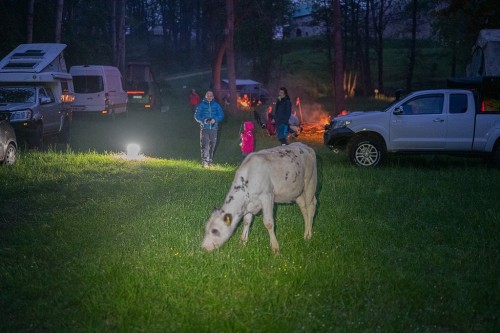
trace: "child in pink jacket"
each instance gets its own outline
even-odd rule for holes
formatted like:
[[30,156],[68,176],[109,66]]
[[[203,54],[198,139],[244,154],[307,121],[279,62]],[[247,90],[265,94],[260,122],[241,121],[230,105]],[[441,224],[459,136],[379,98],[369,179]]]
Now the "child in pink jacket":
[[240,136],[241,138],[241,145],[240,143],[242,153],[246,156],[254,151],[254,136],[253,131],[254,127],[253,122],[249,121],[245,121],[247,122],[244,122],[243,131]]

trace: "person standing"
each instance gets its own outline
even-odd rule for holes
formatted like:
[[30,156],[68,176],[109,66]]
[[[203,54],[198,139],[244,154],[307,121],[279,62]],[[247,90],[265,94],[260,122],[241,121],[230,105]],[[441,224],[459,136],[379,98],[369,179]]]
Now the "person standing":
[[243,133],[240,134],[241,142],[240,147],[241,145],[241,149],[243,156],[245,156],[253,152],[254,152],[254,136],[253,132],[254,128],[253,122],[249,121],[245,121],[243,125]]
[[200,142],[202,166],[206,168],[211,166],[213,162],[213,157],[217,140],[218,123],[222,121],[225,116],[221,107],[214,99],[213,91],[209,90],[205,93],[205,98],[201,101],[196,108],[194,118],[200,125]]
[[189,96],[189,103],[191,107],[191,111],[195,111],[196,106],[201,102],[200,97],[196,91],[195,89],[192,89]]
[[279,92],[278,99],[276,103],[274,115],[275,119],[276,132],[278,139],[282,145],[287,145],[287,138],[289,127],[289,121],[291,114],[291,104],[286,87],[280,87]]

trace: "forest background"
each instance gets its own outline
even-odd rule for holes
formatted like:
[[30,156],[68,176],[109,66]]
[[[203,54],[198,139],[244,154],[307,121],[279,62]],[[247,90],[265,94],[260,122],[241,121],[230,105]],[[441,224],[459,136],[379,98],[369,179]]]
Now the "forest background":
[[[281,85],[296,87],[303,97],[313,99],[321,98],[334,100],[334,114],[344,107],[344,99],[356,96],[391,95],[396,89],[411,90],[432,87],[443,82],[443,77],[463,76],[475,38],[481,29],[500,28],[500,10],[495,0],[320,0],[304,1],[282,0],[250,0],[246,1],[224,0],[112,0],[108,1],[90,0],[5,0],[0,2],[0,55],[5,55],[21,43],[37,43],[60,42],[68,45],[65,54],[67,66],[86,64],[115,65],[123,71],[128,61],[151,62],[160,85],[169,76],[177,73],[210,70],[212,86],[220,99],[220,81],[223,68],[230,82],[230,94],[236,98],[234,78],[250,78],[262,82],[272,90]],[[323,27],[320,36],[292,38],[294,9],[308,4],[312,9],[312,19],[309,24]],[[284,61],[284,56],[294,48],[303,48],[305,64],[319,60],[307,56],[313,53],[321,55],[322,75],[309,75]],[[398,50],[398,74],[386,70],[387,50],[396,46]],[[426,66],[428,75],[425,79],[415,77],[416,66]],[[426,55],[439,58],[429,63],[424,60]],[[430,48],[437,50],[430,55],[425,51]],[[421,34],[424,29],[431,29],[425,34]],[[401,27],[394,32],[394,26]]]

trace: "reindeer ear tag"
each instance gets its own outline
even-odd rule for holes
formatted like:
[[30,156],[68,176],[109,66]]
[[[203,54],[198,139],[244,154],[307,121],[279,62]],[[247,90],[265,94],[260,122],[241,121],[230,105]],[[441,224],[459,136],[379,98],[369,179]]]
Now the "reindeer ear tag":
[[231,214],[225,214],[224,216],[224,220],[225,224],[229,226],[230,224],[231,226],[232,218]]

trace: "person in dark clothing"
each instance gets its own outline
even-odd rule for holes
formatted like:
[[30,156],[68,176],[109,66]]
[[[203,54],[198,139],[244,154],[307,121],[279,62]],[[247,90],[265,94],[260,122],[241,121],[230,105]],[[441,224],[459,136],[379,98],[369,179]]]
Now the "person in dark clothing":
[[287,90],[284,86],[279,89],[279,94],[278,99],[276,103],[274,115],[275,119],[276,132],[278,139],[282,145],[286,145],[289,126],[289,121],[291,114],[291,103],[288,94]]

